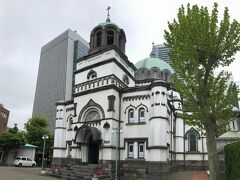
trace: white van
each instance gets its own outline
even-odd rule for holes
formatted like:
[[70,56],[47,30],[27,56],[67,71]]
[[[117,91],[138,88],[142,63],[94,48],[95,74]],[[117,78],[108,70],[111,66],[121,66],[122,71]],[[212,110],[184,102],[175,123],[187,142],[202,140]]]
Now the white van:
[[14,165],[17,166],[21,167],[22,166],[27,166],[32,167],[36,166],[36,162],[30,158],[26,157],[17,157],[14,162]]

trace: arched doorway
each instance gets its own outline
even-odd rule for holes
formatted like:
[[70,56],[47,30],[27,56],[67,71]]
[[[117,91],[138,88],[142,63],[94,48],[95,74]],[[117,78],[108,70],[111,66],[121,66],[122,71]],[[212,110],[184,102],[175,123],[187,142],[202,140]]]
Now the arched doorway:
[[87,147],[87,156],[88,164],[98,164],[99,156],[99,152],[100,142],[98,141],[94,141],[91,133],[90,136],[88,140]]
[[101,134],[99,130],[97,128],[88,126],[89,125],[84,125],[79,128],[77,133],[76,136],[76,142],[81,144],[82,148],[81,147],[82,151],[83,158],[82,156],[83,162],[84,162],[88,164],[98,164],[99,160],[99,153],[101,142]]

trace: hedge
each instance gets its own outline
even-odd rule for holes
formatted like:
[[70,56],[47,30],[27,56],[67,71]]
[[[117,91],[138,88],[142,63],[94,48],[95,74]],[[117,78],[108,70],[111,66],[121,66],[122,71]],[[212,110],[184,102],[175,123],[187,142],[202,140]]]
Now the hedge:
[[226,176],[226,180],[240,180],[240,141],[236,142],[231,144],[229,144],[224,147],[225,159],[226,170],[225,171]]

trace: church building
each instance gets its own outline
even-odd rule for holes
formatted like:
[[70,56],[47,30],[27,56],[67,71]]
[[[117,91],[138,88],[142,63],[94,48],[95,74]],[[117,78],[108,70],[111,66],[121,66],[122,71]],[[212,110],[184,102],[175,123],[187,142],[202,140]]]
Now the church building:
[[182,102],[180,94],[175,90],[171,80],[174,75],[174,71],[170,65],[155,56],[153,52],[149,56],[142,60],[138,61],[135,65],[130,61],[125,53],[125,46],[127,39],[124,30],[110,20],[109,15],[106,21],[98,25],[91,31],[90,40],[90,48],[88,54],[76,60],[74,70],[74,87],[71,101],[61,101],[56,103],[56,122],[54,139],[53,166],[58,167],[63,167],[70,162],[74,166],[89,166],[93,164],[104,169],[109,169],[113,176],[117,168],[122,179],[134,178],[151,179],[158,179],[165,176],[170,172],[176,170],[204,170],[207,165],[207,156],[206,139],[204,134],[193,127],[186,125],[181,117],[182,111]]

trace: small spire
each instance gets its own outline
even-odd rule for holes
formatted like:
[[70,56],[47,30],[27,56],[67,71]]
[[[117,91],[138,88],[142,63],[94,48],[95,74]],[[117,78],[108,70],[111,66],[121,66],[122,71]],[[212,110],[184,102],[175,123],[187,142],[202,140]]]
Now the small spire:
[[156,58],[156,55],[154,49],[154,42],[152,42],[152,50],[150,54],[151,59],[152,58]]
[[109,15],[110,17],[109,13],[111,8],[109,5],[106,10],[108,11],[107,16],[106,22],[110,22],[110,18]]

